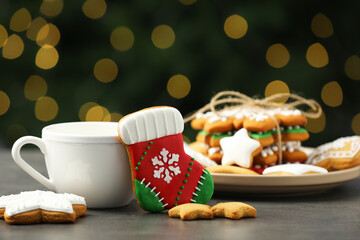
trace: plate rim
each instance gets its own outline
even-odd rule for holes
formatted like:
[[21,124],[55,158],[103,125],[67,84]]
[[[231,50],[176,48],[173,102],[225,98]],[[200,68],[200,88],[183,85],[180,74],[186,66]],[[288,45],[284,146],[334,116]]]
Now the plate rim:
[[359,166],[348,169],[342,170],[321,174],[297,175],[246,175],[223,173],[211,173],[215,185],[243,186],[266,187],[277,187],[300,186],[322,185],[331,184],[345,182],[356,178],[360,176],[360,166]]

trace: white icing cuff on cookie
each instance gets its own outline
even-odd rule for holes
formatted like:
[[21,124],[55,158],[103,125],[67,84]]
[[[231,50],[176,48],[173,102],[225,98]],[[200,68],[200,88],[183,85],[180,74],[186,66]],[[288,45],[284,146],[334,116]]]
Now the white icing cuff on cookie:
[[287,164],[272,166],[267,168],[263,171],[263,175],[279,172],[285,172],[290,173],[296,175],[300,175],[304,174],[308,172],[327,173],[328,171],[324,168],[316,166],[305,164],[300,164],[296,163],[294,164]]
[[155,139],[170,135],[178,134],[183,132],[184,126],[183,118],[178,110],[174,108],[170,107],[155,107],[136,112],[127,116],[119,122],[118,131],[119,135],[124,143],[128,145]]
[[38,191],[33,191],[21,192],[20,194],[14,195],[4,196],[0,198],[0,206],[5,207],[5,212],[8,216],[12,216],[21,213],[26,212],[37,209],[42,209],[42,210],[58,212],[69,213],[73,213],[73,204],[79,204],[86,205],[84,198],[73,194],[57,194],[53,192],[49,191]]

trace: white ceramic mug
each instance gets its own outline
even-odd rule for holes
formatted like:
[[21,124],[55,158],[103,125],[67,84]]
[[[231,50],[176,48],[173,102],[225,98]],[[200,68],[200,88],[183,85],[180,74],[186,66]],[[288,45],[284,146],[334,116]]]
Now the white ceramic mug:
[[[42,129],[42,138],[30,136],[26,136],[19,139],[15,142],[12,148],[12,155],[15,162],[30,175],[45,186],[51,190],[61,193],[67,192],[72,193],[85,197],[88,208],[108,208],[124,206],[130,202],[133,197],[131,175],[129,163],[126,149],[117,138],[117,123],[113,122],[70,122],[50,125]],[[45,156],[45,161],[49,177],[49,179],[43,176],[22,159],[20,153],[21,147],[26,144],[33,144],[37,146]]]

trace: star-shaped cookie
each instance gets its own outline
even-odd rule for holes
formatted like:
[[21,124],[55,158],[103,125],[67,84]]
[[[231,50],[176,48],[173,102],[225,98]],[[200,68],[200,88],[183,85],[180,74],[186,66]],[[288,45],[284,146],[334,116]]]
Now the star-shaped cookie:
[[236,164],[242,167],[248,168],[252,166],[253,156],[257,155],[262,150],[262,146],[259,142],[255,140],[250,138],[246,129],[244,127],[238,131],[232,136],[223,138],[220,140],[220,144],[223,150],[224,154],[222,160],[222,165],[229,165]]
[[31,224],[43,222],[46,223],[53,223],[74,222],[79,217],[85,215],[86,211],[87,211],[85,199],[74,194],[67,194],[69,193],[59,194],[48,191],[38,191],[29,191],[14,195],[2,196],[0,198],[0,218],[4,218],[7,223],[12,224]]

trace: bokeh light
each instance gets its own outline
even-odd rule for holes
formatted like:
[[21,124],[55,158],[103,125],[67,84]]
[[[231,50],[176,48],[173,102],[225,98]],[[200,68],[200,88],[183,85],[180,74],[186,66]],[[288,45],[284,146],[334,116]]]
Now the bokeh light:
[[5,43],[2,49],[2,54],[4,58],[11,59],[15,59],[19,57],[20,57],[23,52],[24,48],[24,44],[22,40],[18,35],[14,34],[12,34],[5,42]]
[[87,120],[86,119],[86,115],[89,110],[90,109],[95,106],[98,106],[98,104],[94,102],[88,102],[84,104],[80,107],[79,111],[79,115],[78,115],[80,120],[83,121]]
[[321,92],[321,97],[324,103],[329,106],[334,107],[336,107],[342,104],[343,98],[343,94],[341,86],[335,80],[324,85]]
[[121,51],[125,51],[130,50],[134,43],[134,35],[132,31],[127,27],[121,26],[123,27],[118,27],[113,30],[110,37],[110,41],[112,46],[117,50]]
[[290,55],[287,49],[283,44],[282,44],[279,43],[271,45],[267,50],[266,55],[266,60],[270,66],[274,67],[275,68],[280,68],[285,66],[289,62],[290,56]]
[[172,96],[173,98],[180,99],[186,97],[189,93],[190,92],[191,84],[189,80],[186,76],[179,74],[171,77],[168,81],[167,86],[167,90],[171,97]]
[[0,24],[0,47],[2,47],[5,43],[8,37],[8,34],[6,29]]
[[[27,31],[26,36],[31,40],[35,41],[38,34],[38,33],[43,26],[47,24],[47,21],[43,18],[39,16],[40,17],[35,18],[31,23],[30,26]],[[44,39],[46,37],[45,35]]]
[[308,49],[306,54],[306,58],[309,64],[314,67],[316,68],[320,68],[325,66],[329,63],[329,59],[328,54],[325,48],[319,43],[313,43]]
[[37,35],[36,38],[36,42],[39,46],[50,45],[55,47],[58,43],[60,40],[60,32],[58,28],[54,25],[50,23],[51,24],[46,24],[39,30]]
[[6,137],[9,143],[12,144],[18,139],[21,137],[28,135],[28,132],[25,127],[19,124],[13,124],[9,125],[6,131]]
[[62,12],[63,8],[63,0],[43,0],[43,1],[40,7],[40,12],[46,16],[50,17],[54,17],[58,15]]
[[82,10],[85,15],[86,16],[91,19],[98,19],[102,17],[106,13],[107,5],[105,1],[103,0],[86,0],[83,5],[82,8]]
[[175,38],[175,34],[173,30],[170,26],[166,25],[159,25],[153,29],[151,37],[153,44],[157,47],[161,49],[165,49],[170,47],[174,44]]
[[43,45],[39,50],[36,55],[35,62],[36,66],[37,66],[42,69],[46,69],[45,70],[53,68],[57,64],[59,57],[57,50],[52,46],[48,45]]
[[197,0],[179,0],[179,2],[185,5],[190,5],[194,4]]
[[360,59],[357,55],[353,55],[346,60],[344,69],[347,76],[351,79],[356,80],[360,80]]
[[87,111],[85,120],[88,121],[111,121],[111,116],[109,112],[105,107],[99,105],[91,108]]
[[324,112],[323,112],[320,117],[316,119],[309,118],[306,120],[308,120],[306,124],[305,123],[305,127],[309,132],[314,133],[318,133],[322,132],[325,128],[326,124],[326,118]]
[[58,113],[58,105],[56,101],[52,98],[47,96],[45,96],[37,99],[35,106],[35,115],[37,119],[44,122],[53,120],[56,117]]
[[359,113],[355,115],[352,120],[351,124],[353,132],[357,135],[360,135],[360,113]]
[[321,13],[317,13],[313,18],[311,24],[311,29],[312,31],[317,37],[324,38],[330,37],[334,33],[333,26],[331,22],[328,17]]
[[[269,97],[276,94],[283,93],[290,93],[290,91],[288,86],[285,82],[278,80],[276,80],[271,82],[266,86],[265,91],[265,97]],[[284,97],[276,100],[273,102],[282,103],[283,103],[287,101],[288,99],[288,97]]]
[[108,83],[114,81],[117,76],[118,72],[118,68],[116,64],[113,60],[106,58],[100,60],[95,64],[94,69],[94,74],[97,80],[104,83]]
[[124,116],[122,114],[114,112],[115,113],[112,113],[110,114],[111,118],[112,123],[113,122],[117,122]]
[[25,98],[32,101],[36,101],[38,98],[46,95],[48,87],[46,82],[45,79],[40,76],[36,75],[31,75],[26,81],[24,87],[24,92]]
[[5,114],[8,110],[10,106],[10,100],[7,94],[4,92],[0,90],[0,115],[1,115]]
[[235,15],[230,16],[225,20],[224,29],[225,32],[227,36],[233,39],[237,39],[241,38],[246,34],[248,27],[247,21],[241,16],[235,14]]
[[24,8],[22,8],[20,9],[14,13],[10,20],[10,29],[16,32],[20,32],[24,31],[29,28],[29,27],[31,23],[31,16],[28,10]]

